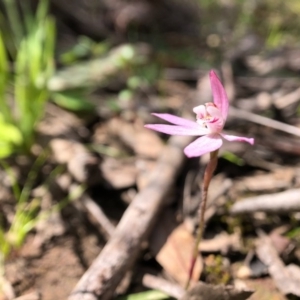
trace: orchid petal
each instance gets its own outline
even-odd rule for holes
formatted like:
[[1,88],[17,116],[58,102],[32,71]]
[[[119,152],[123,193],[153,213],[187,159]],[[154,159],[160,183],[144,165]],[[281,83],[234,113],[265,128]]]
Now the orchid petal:
[[198,124],[198,128],[189,128],[181,126],[170,125],[158,124],[148,124],[144,126],[144,127],[157,131],[167,134],[173,135],[192,136],[196,136],[203,135],[208,133],[208,130],[205,128],[201,128]]
[[183,118],[174,115],[168,114],[164,114],[152,113],[152,115],[153,115],[160,118],[173,124],[182,126],[190,128],[195,128],[195,129],[199,128],[199,125],[194,121],[193,121]]
[[218,134],[211,134],[199,138],[190,144],[184,149],[184,153],[189,157],[196,157],[214,151],[218,149],[222,146],[223,141],[222,140]]
[[246,142],[252,145],[254,144],[254,138],[241,137],[237,136],[222,134],[221,135],[222,137],[227,140],[230,141]]
[[210,79],[214,102],[221,112],[223,118],[225,123],[227,118],[229,107],[229,103],[227,95],[225,90],[223,86],[218,77],[214,71],[210,71]]

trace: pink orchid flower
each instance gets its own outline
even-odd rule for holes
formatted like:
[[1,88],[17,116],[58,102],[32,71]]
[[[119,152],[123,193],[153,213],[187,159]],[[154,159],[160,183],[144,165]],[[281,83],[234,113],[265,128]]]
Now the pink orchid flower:
[[162,114],[152,113],[156,116],[175,125],[155,124],[147,124],[145,127],[153,130],[172,135],[201,136],[184,149],[184,153],[189,157],[195,157],[200,156],[206,153],[212,152],[220,148],[223,143],[222,138],[231,141],[247,142],[253,145],[255,139],[230,135],[222,133],[227,118],[229,107],[229,102],[225,91],[219,79],[214,71],[210,71],[210,79],[214,103],[210,102],[196,107],[193,110],[196,115],[196,122],[169,114]]

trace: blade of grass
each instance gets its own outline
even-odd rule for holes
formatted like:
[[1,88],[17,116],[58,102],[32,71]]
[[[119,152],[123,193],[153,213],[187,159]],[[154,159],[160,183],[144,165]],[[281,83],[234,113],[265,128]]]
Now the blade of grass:
[[8,165],[6,161],[2,160],[0,160],[0,163],[3,168],[9,177],[11,183],[13,194],[16,200],[17,199],[20,197],[21,193],[20,187],[19,186],[17,182],[17,179],[15,175],[12,170],[12,168]]
[[17,49],[20,42],[24,34],[23,30],[20,16],[16,1],[14,0],[3,0],[5,7],[5,8],[10,25],[11,29],[13,33],[14,41],[15,48]]
[[30,192],[31,191],[38,174],[37,170],[40,169],[43,164],[44,164],[48,157],[48,151],[47,149],[41,153],[37,158],[33,164],[29,172],[25,183],[20,195],[18,199],[18,203],[22,203],[27,202],[29,198]]
[[23,17],[24,23],[23,25],[25,28],[26,33],[28,33],[32,31],[35,25],[35,20],[34,15],[31,9],[30,8],[30,3],[27,1],[19,1]]
[[42,21],[46,18],[49,8],[49,1],[47,0],[43,0],[39,1],[39,3],[36,14],[36,18],[37,22],[41,22]]
[[3,39],[1,32],[0,33],[0,110],[3,115],[4,119],[8,122],[12,122],[12,118],[11,111],[8,106],[6,100],[5,102],[6,96],[5,98],[6,90],[8,84],[9,70],[8,60],[6,51]]
[[15,95],[16,105],[19,113],[18,124],[24,136],[24,140],[26,143],[25,148],[30,149],[34,139],[34,132],[35,126],[42,116],[44,112],[44,107],[49,95],[46,84],[54,69],[54,64],[55,24],[52,18],[47,18],[35,23],[37,24],[28,35],[21,43],[17,57],[16,63],[15,90]]

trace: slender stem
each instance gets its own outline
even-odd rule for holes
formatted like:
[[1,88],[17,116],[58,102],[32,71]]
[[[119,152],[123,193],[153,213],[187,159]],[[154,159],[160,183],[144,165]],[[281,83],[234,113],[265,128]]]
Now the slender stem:
[[218,150],[217,150],[210,153],[210,160],[207,165],[205,171],[202,185],[202,189],[201,202],[199,214],[200,214],[199,223],[199,227],[192,255],[191,263],[188,276],[188,280],[186,285],[186,289],[188,289],[192,278],[195,264],[197,259],[198,253],[198,249],[203,235],[205,220],[205,214],[207,199],[207,195],[210,182],[217,165],[218,159]]

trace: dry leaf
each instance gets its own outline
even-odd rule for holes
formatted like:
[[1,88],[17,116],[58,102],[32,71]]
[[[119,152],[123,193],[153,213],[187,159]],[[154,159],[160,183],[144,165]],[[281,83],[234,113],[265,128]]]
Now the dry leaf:
[[144,128],[142,122],[130,123],[124,121],[118,118],[114,118],[107,123],[107,129],[109,134],[113,136],[117,136],[125,145],[129,147],[138,155],[146,158],[157,159],[163,149],[164,145],[162,141],[155,132],[148,129]]
[[[195,240],[191,233],[187,229],[184,224],[177,225],[174,221],[174,213],[167,211],[163,215],[153,232],[150,242],[150,248],[156,255],[156,260],[161,264],[165,271],[175,279],[179,284],[183,286],[186,284],[188,277],[188,273],[190,266],[193,248],[194,246]],[[198,281],[202,270],[202,262],[199,255],[195,265],[192,281]]]
[[79,142],[56,138],[56,139],[51,140],[50,145],[52,151],[55,159],[58,163],[62,164],[66,164],[71,175],[79,182],[87,182],[91,183],[100,182],[101,178],[99,170],[99,160],[80,143]]
[[133,159],[117,159],[106,157],[101,165],[101,170],[103,177],[113,188],[118,189],[134,186],[136,182],[137,171]]

